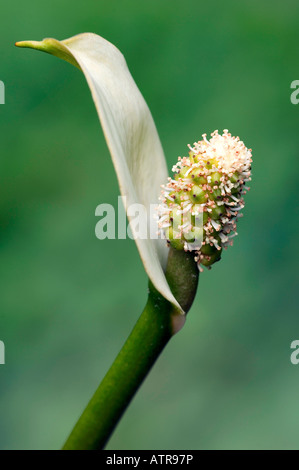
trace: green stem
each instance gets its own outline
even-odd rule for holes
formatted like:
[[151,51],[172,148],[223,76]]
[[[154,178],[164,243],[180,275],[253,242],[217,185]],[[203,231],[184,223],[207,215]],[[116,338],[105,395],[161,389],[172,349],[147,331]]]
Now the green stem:
[[[120,352],[75,426],[64,446],[63,450],[83,450],[102,449],[105,445],[118,422],[139,387],[169,340],[174,333],[183,317],[172,304],[162,297],[150,283],[148,300],[144,310]],[[167,272],[175,287],[175,277],[181,278],[179,274],[184,270],[184,262],[177,251],[169,257]],[[196,266],[194,262],[190,264],[190,258],[186,265],[194,274]],[[191,304],[189,298],[187,305]]]

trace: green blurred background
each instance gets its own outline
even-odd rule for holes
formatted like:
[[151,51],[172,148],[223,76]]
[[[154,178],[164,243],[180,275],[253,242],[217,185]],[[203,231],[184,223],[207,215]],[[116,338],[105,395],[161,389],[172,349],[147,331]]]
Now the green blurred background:
[[150,106],[171,168],[178,156],[186,154],[186,145],[199,139],[202,133],[227,128],[253,148],[253,179],[234,247],[225,252],[222,262],[201,275],[199,291],[185,327],[170,343],[138,394],[109,443],[109,449],[299,449],[299,367],[290,363],[290,342],[299,338],[297,251],[298,227],[297,206],[299,106],[290,103],[290,83],[299,78],[298,27],[299,4],[295,1],[176,1],[54,1],[43,3],[34,0],[29,4],[20,1],[1,5],[1,50],[0,79],[6,84],[6,104],[0,106],[0,192],[1,251],[0,256],[0,338],[6,345],[6,364],[0,367],[0,449],[52,449],[60,447],[133,326],[146,301],[147,279],[134,243],[130,240],[98,241],[94,235],[96,206],[103,202],[117,205],[118,187],[113,167],[86,83],[79,71],[58,59],[34,51],[17,49],[13,45],[16,40],[51,38],[63,39],[85,31],[96,32],[112,42],[124,53],[133,76]]

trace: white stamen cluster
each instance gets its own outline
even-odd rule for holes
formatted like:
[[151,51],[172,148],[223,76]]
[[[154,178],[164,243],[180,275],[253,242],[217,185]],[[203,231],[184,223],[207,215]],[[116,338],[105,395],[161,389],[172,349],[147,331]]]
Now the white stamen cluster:
[[203,134],[203,140],[188,146],[190,150],[189,157],[178,158],[178,163],[173,167],[174,177],[168,179],[168,183],[162,186],[159,209],[159,228],[169,244],[177,249],[195,252],[195,258],[201,271],[203,266],[209,267],[215,262],[221,259],[221,250],[233,244],[232,238],[236,235],[236,221],[243,215],[239,212],[244,208],[243,196],[249,188],[245,184],[251,180],[251,149],[247,149],[239,137],[232,137],[228,130],[224,130],[221,136],[217,130],[211,134],[211,139],[207,141],[207,135]]

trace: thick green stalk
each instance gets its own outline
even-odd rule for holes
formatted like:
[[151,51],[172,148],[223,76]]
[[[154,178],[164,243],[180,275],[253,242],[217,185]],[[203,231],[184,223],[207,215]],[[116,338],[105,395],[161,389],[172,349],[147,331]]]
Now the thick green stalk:
[[[172,304],[162,297],[150,283],[148,300],[143,312],[123,347],[71,433],[63,448],[65,450],[83,450],[102,449],[106,443],[126,408],[163,349],[171,337],[180,327],[184,321],[184,317]],[[195,275],[197,268],[193,260],[192,264],[187,256],[183,258],[178,252],[173,252],[169,259],[167,271],[170,278],[175,292],[175,277],[181,278],[180,273],[188,268],[190,274]],[[185,303],[185,307],[191,305],[196,289],[197,282],[193,276],[192,293],[187,295],[188,299]],[[184,304],[185,294],[181,300],[181,305]]]

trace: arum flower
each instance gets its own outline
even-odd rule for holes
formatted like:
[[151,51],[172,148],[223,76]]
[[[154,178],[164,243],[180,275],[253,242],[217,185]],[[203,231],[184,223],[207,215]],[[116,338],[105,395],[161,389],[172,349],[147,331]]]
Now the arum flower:
[[[24,41],[15,44],[20,47],[26,47],[46,52],[65,60],[80,69],[85,76],[92,95],[116,172],[121,193],[128,208],[132,204],[142,204],[148,212],[151,204],[160,202],[158,214],[160,231],[164,237],[143,239],[134,234],[139,252],[150,281],[148,302],[141,316],[124,346],[82,415],[65,445],[65,449],[97,449],[103,447],[125,409],[156,359],[172,335],[182,327],[196,292],[199,271],[203,265],[209,267],[219,259],[222,248],[230,244],[231,235],[235,235],[235,224],[243,205],[242,195],[245,191],[245,183],[250,177],[251,153],[238,138],[234,138],[226,131],[220,136],[216,131],[209,142],[203,135],[203,140],[190,147],[189,156],[179,160],[173,169],[175,176],[167,180],[168,174],[164,155],[158,134],[151,114],[127,67],[124,57],[116,47],[101,37],[89,32],[61,41],[46,39],[42,41]],[[131,228],[134,233],[134,224]]]

